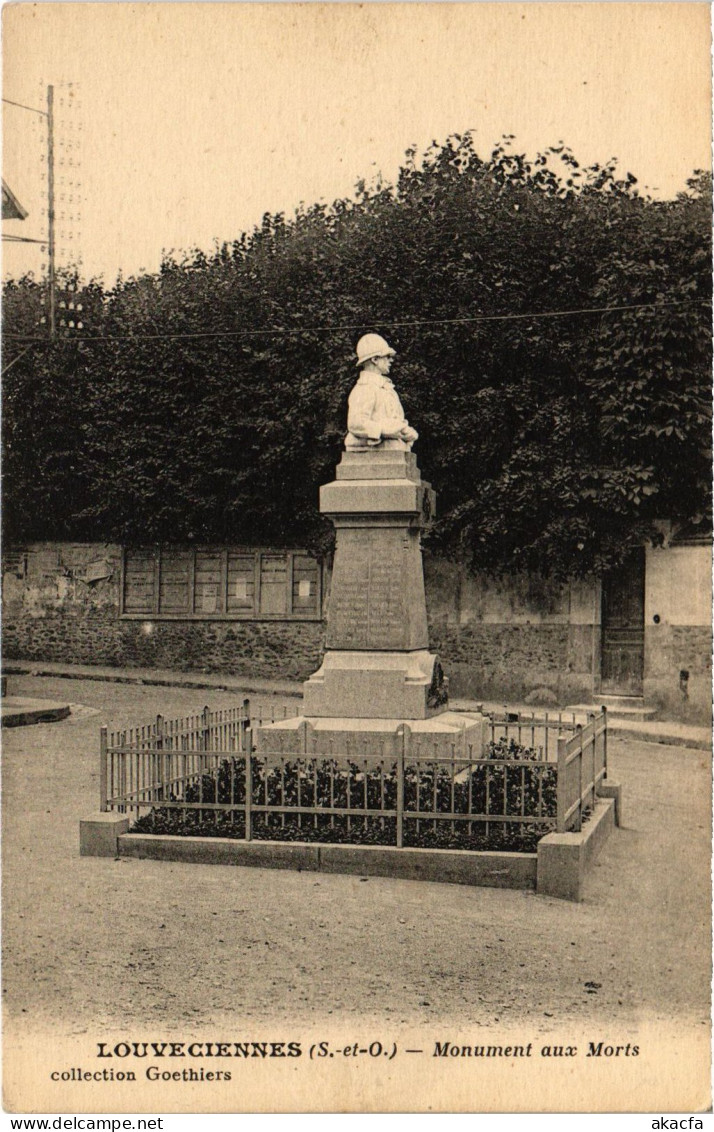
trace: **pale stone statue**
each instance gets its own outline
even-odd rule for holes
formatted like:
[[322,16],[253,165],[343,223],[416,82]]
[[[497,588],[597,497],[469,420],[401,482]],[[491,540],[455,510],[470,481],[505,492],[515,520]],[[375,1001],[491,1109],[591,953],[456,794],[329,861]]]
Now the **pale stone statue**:
[[401,441],[408,451],[419,436],[406,420],[400,400],[389,375],[395,352],[380,335],[369,333],[360,339],[356,347],[357,364],[361,369],[360,377],[350,393],[348,407],[347,435],[345,441],[346,449],[351,450],[377,447],[387,440]]

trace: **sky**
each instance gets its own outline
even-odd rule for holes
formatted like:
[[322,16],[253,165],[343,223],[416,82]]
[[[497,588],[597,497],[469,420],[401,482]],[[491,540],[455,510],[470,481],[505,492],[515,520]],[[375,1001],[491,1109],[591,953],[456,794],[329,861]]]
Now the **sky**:
[[[158,269],[163,253],[205,249],[252,229],[266,211],[292,213],[297,205],[351,195],[358,178],[395,178],[406,149],[473,129],[478,151],[487,154],[502,134],[514,134],[518,150],[532,154],[563,139],[582,163],[603,162],[613,156],[657,197],[675,196],[695,168],[711,167],[710,12],[706,3],[366,3],[361,4],[163,3],[20,3],[3,8],[4,98],[44,110],[48,83],[55,87],[55,114],[58,265],[79,263],[83,278],[128,276]],[[3,221],[3,233],[46,238],[46,118],[3,102],[4,177],[29,214],[25,221]],[[45,273],[46,254],[40,245],[3,242],[3,277]]]

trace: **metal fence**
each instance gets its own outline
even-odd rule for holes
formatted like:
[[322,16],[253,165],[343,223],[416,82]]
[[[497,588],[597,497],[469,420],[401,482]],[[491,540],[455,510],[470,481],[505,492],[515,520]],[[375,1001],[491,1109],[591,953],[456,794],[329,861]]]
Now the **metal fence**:
[[534,712],[522,712],[511,709],[508,704],[504,704],[502,710],[497,712],[484,712],[489,722],[491,742],[497,743],[505,741],[507,745],[512,740],[520,746],[528,747],[546,761],[555,757],[557,749],[557,738],[565,733],[576,731],[577,725],[575,713],[551,712],[546,711],[538,717]]
[[201,711],[180,719],[166,719],[159,714],[152,723],[110,732],[105,726],[100,729],[100,807],[102,811],[117,809],[122,812],[163,800],[174,790],[185,784],[202,772],[206,753],[213,750],[224,754],[249,750],[250,702],[246,699],[237,707],[212,712],[207,706]]
[[[252,706],[247,699],[240,707],[168,721],[159,716],[152,724],[110,733],[102,727],[100,743],[101,809],[134,814],[155,825],[158,813],[165,827],[168,815],[177,832],[226,832],[246,839],[289,836],[325,840],[336,833],[344,840],[402,845],[449,840],[469,847],[477,840],[516,835],[517,830],[540,835],[553,829],[579,828],[584,813],[606,771],[606,714],[584,727],[563,719],[514,718],[514,712],[490,719],[494,745],[485,756],[468,748],[443,754],[425,748],[404,724],[377,756],[360,757],[355,750],[294,756],[283,751],[252,752],[251,725],[274,721],[273,705]],[[547,758],[549,732],[560,727],[557,761]],[[562,733],[565,727],[573,732],[569,741]]]
[[560,736],[557,742],[557,832],[581,831],[584,812],[594,807],[599,785],[607,776],[607,711],[604,706],[598,716],[591,715],[586,726],[578,726],[570,739]]

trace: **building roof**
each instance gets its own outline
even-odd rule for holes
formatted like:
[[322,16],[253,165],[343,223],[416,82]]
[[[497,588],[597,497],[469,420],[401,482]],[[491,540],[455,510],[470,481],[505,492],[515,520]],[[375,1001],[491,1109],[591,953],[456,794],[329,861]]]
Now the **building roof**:
[[2,181],[2,220],[13,219],[24,220],[28,214],[11,190],[3,178]]
[[670,545],[712,545],[712,526],[710,521],[704,518],[683,523],[675,527],[670,540]]

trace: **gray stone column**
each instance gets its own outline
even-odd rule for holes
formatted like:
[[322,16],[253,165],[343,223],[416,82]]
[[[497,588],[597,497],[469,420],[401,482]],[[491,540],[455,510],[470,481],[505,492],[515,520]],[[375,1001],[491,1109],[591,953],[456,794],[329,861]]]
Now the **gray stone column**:
[[487,725],[483,715],[448,712],[446,686],[438,659],[429,649],[420,535],[434,513],[434,492],[421,478],[415,457],[403,442],[389,440],[372,449],[345,450],[334,481],[321,488],[319,509],[336,525],[336,549],[327,614],[327,648],[321,668],[304,683],[303,715],[257,728],[253,733],[256,752],[269,762],[284,757],[320,756],[364,763],[396,759],[400,750],[410,759],[481,757],[487,738]]
[[333,482],[320,489],[320,509],[336,525],[336,547],[327,617],[327,650],[322,667],[305,683],[305,714],[318,717],[390,718],[423,719],[445,709],[447,697],[437,658],[429,652],[420,534],[434,512],[434,492],[421,479],[415,456],[396,440],[371,449],[345,452]]

